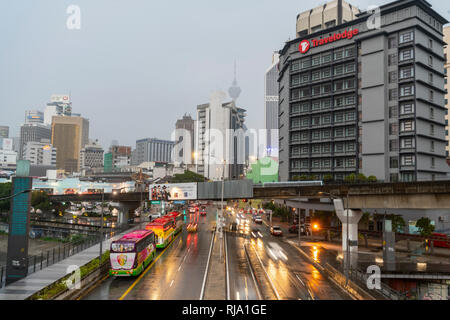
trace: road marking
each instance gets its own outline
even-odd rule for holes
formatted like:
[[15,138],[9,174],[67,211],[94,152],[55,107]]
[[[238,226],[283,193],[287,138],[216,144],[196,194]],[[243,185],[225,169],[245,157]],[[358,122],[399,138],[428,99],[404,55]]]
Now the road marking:
[[202,287],[200,295],[199,300],[203,300],[204,292],[206,284],[207,276],[209,267],[210,259],[211,261],[212,250],[214,242],[215,237],[215,233],[213,230],[212,235],[211,243],[209,253],[207,263],[205,270],[202,286]]
[[178,269],[179,272],[182,266],[182,264],[181,264]]
[[174,281],[173,279],[170,284],[170,287],[173,285]]
[[84,298],[86,296],[96,288],[97,288],[99,284],[103,282],[103,281],[109,277],[109,272],[107,275],[98,281],[98,283],[91,288],[89,289],[83,294],[76,299],[76,300],[80,300]]
[[[156,262],[164,253],[168,248],[170,248],[174,241],[172,241],[154,260],[149,266],[135,281],[126,291],[119,299],[119,300],[123,300],[135,286],[143,277],[152,267]],[[179,237],[182,233],[179,233],[175,238],[174,240]]]
[[305,284],[304,283],[298,275],[296,275],[297,279],[300,281],[303,286],[305,286]]
[[255,253],[260,263],[262,268],[266,275],[277,298],[277,300],[281,300],[277,290],[276,289],[270,277],[267,272],[261,259],[259,256],[259,255],[255,248]]
[[240,299],[239,291],[236,291],[236,296],[237,300],[241,300]]
[[247,281],[247,277],[243,278],[245,279],[245,288],[246,300],[248,300],[248,290]]

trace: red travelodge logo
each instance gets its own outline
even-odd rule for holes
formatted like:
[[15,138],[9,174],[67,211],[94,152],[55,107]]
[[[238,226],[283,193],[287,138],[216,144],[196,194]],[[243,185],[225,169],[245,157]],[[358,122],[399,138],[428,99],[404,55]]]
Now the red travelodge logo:
[[351,39],[356,35],[359,33],[359,29],[355,29],[351,30],[345,30],[344,32],[340,33],[336,33],[329,37],[326,37],[322,39],[302,40],[299,45],[299,51],[303,54],[307,53],[311,47],[316,47],[324,45],[333,42],[344,39]]

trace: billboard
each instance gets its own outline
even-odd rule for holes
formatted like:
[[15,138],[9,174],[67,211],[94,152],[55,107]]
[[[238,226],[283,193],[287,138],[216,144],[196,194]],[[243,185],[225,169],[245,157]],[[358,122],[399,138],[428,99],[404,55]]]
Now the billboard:
[[13,149],[13,141],[12,139],[4,138],[2,144],[2,149],[8,151],[12,151]]
[[152,201],[156,201],[187,200],[197,200],[197,183],[180,183],[178,184],[154,184],[150,185],[149,192],[150,192],[149,197]]
[[50,101],[53,102],[65,103],[69,104],[70,102],[70,97],[67,95],[52,94]]

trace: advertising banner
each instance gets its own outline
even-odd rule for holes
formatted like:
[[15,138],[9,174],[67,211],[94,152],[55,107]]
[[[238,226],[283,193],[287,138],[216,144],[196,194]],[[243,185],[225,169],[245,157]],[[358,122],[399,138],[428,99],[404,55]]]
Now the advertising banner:
[[151,201],[160,201],[183,200],[197,200],[197,183],[180,183],[178,184],[156,184],[150,185],[150,192],[149,196]]

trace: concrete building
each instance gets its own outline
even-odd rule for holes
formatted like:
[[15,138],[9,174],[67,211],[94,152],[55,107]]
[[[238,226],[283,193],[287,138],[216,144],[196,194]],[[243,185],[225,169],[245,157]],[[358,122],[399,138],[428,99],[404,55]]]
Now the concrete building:
[[182,119],[177,120],[175,128],[174,136],[175,142],[173,158],[173,162],[179,164],[190,165],[194,163],[194,159],[196,155],[194,151],[194,144],[195,138],[194,134],[195,128],[195,120],[192,119],[190,115],[185,114]]
[[280,91],[279,115],[280,135],[280,162],[279,173],[280,181],[292,180],[295,176],[314,175],[318,178],[329,176],[340,180],[351,174],[373,175],[384,181],[404,181],[444,179],[449,169],[445,161],[445,134],[443,26],[448,21],[432,9],[430,4],[422,0],[402,0],[380,6],[380,28],[375,28],[368,20],[372,13],[366,12],[355,15],[354,19],[325,29],[315,30],[287,43],[281,51],[279,87]]
[[56,166],[56,148],[51,145],[49,139],[47,140],[41,140],[41,142],[29,142],[25,143],[23,153],[23,159],[30,161],[31,165]]
[[52,128],[51,143],[57,150],[56,167],[68,173],[80,172],[80,151],[89,141],[89,120],[81,117],[63,116],[53,116],[52,121]]
[[0,126],[0,138],[9,138],[9,126]]
[[129,146],[122,146],[114,145],[110,147],[109,153],[111,153],[112,166],[113,168],[117,168],[126,167],[131,165],[131,147]]
[[307,36],[308,34],[315,33],[322,30],[328,29],[355,19],[360,10],[343,0],[334,0],[307,11],[301,13],[297,15],[296,36],[301,37]]
[[[450,96],[449,95],[450,88],[447,77],[445,81],[445,87],[446,91],[445,98],[445,104],[446,108],[445,115],[445,126],[446,124],[445,131],[447,144],[446,149],[446,154],[448,163],[450,166],[450,137],[449,133],[450,129],[449,124],[449,100]],[[450,44],[450,26],[446,26],[444,29],[444,42],[447,44],[444,48],[444,53],[445,61],[444,72],[446,76],[448,76],[450,69],[450,48],[448,44]]]
[[272,56],[272,63],[270,67],[266,70],[265,75],[265,128],[267,131],[267,137],[266,150],[268,156],[278,158],[278,106],[279,99],[278,98],[278,76],[279,74],[278,69],[279,57],[279,53],[275,52]]
[[44,113],[40,111],[36,110],[28,110],[26,111],[25,112],[25,124],[44,124]]
[[224,171],[225,179],[239,179],[243,173],[245,164],[248,159],[247,139],[246,134],[247,129],[244,124],[246,114],[246,110],[236,107],[234,100],[223,104],[222,102],[226,94],[220,91],[212,94],[210,103],[199,105],[197,107],[197,122],[195,130],[195,134],[196,172],[211,180],[220,180]]
[[91,141],[80,150],[80,170],[87,170],[95,168],[103,168],[104,164],[104,151],[101,145],[99,145],[98,140],[94,141]]
[[19,155],[19,159],[23,159],[23,153],[24,145],[28,142],[40,142],[45,139],[46,141],[51,139],[51,128],[42,124],[34,123],[32,124],[25,124],[21,126],[20,135]]
[[136,165],[146,162],[152,161],[153,162],[159,162],[172,163],[172,154],[175,143],[174,141],[158,139],[156,138],[147,138],[145,139],[141,139],[136,141]]
[[17,154],[15,151],[7,150],[0,149],[0,169],[7,170],[16,170]]
[[62,94],[53,94],[50,98],[50,102],[48,103],[44,112],[44,124],[51,125],[53,116],[81,116],[79,115],[72,114],[72,104],[71,100],[70,95]]

